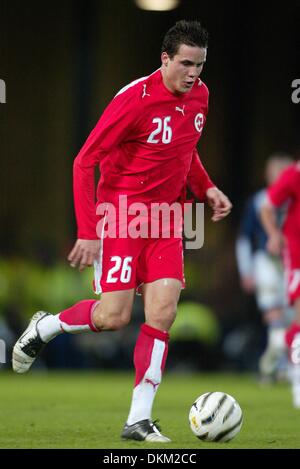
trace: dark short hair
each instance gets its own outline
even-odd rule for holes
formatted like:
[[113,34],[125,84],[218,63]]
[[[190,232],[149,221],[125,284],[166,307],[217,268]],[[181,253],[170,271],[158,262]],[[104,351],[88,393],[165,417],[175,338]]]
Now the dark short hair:
[[192,21],[180,20],[171,28],[167,32],[163,40],[161,52],[167,52],[171,59],[175,56],[178,51],[179,47],[183,44],[195,47],[207,48],[208,44],[208,32],[202,27],[200,22],[196,21]]

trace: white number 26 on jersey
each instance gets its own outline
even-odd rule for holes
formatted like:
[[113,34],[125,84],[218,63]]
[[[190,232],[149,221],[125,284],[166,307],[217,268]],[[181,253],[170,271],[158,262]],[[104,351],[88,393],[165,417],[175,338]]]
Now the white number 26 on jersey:
[[171,142],[172,136],[172,128],[167,124],[171,121],[171,116],[168,116],[163,119],[157,117],[152,120],[152,123],[156,124],[156,128],[155,129],[150,135],[148,138],[147,142],[157,144],[155,143],[160,143],[161,140],[163,144],[167,144]]
[[130,281],[132,272],[132,268],[131,268],[130,264],[132,260],[132,256],[128,256],[123,259],[119,256],[112,256],[110,260],[116,264],[108,271],[107,278],[107,283],[115,283],[119,280],[123,283],[127,283]]

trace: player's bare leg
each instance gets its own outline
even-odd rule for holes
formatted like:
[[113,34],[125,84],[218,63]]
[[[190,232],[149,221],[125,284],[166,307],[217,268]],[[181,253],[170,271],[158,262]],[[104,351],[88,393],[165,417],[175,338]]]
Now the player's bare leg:
[[93,312],[92,319],[97,329],[101,331],[116,330],[122,329],[124,327],[128,324],[131,318],[132,307],[133,305],[135,293],[135,289],[128,290],[102,293],[101,297],[101,301],[98,302]]
[[144,284],[142,289],[145,312],[146,323],[150,326],[163,331],[169,331],[175,319],[177,310],[177,306],[182,288],[182,282],[176,279],[170,278],[164,278],[151,283]]
[[26,330],[18,340],[15,345],[13,351],[12,363],[14,371],[18,373],[23,373],[27,372],[46,344],[55,337],[64,332],[70,333],[99,332],[102,330],[116,330],[125,326],[130,321],[132,307],[134,296],[134,289],[130,290],[106,293],[103,293],[100,301],[94,300],[84,300],[55,315],[40,311],[33,316]]
[[152,422],[151,417],[152,408],[155,396],[162,377],[168,351],[169,330],[174,321],[182,284],[177,279],[161,279],[154,282],[144,284],[142,289],[145,311],[145,323],[141,327],[140,333],[137,341],[134,353],[134,361],[136,372],[135,386],[133,393],[131,406],[127,422],[123,430],[122,435],[122,439],[129,439],[160,442],[165,443],[170,441],[170,439],[161,434],[155,423]]

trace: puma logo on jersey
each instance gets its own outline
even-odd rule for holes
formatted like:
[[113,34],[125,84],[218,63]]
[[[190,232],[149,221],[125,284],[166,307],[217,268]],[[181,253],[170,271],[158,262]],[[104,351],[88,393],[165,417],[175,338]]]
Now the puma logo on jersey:
[[175,110],[181,112],[184,117],[184,109],[185,105],[184,104],[182,108],[181,108],[178,106],[175,107]]
[[144,84],[143,87],[143,93],[142,98],[144,98],[145,96],[149,96],[151,95],[146,92],[146,86],[148,85]]

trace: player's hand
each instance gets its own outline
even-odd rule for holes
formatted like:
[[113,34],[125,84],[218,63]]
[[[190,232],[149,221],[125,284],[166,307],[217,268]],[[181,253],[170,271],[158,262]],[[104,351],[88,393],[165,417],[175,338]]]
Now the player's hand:
[[243,290],[244,291],[249,294],[254,292],[255,290],[255,282],[254,278],[250,275],[246,275],[248,276],[243,276],[241,279],[241,286]]
[[284,246],[284,239],[281,233],[281,232],[278,231],[273,234],[268,238],[266,246],[269,253],[274,256],[278,256],[281,254],[283,246]]
[[100,240],[90,240],[78,239],[68,257],[68,261],[70,262],[71,267],[75,268],[75,267],[79,266],[79,271],[83,271],[85,267],[93,265],[94,260],[98,258],[100,250]]
[[211,219],[215,222],[220,220],[227,216],[230,212],[232,208],[232,204],[226,195],[216,187],[212,187],[214,188],[209,188],[206,192],[206,198],[208,203],[213,211],[213,215]]

